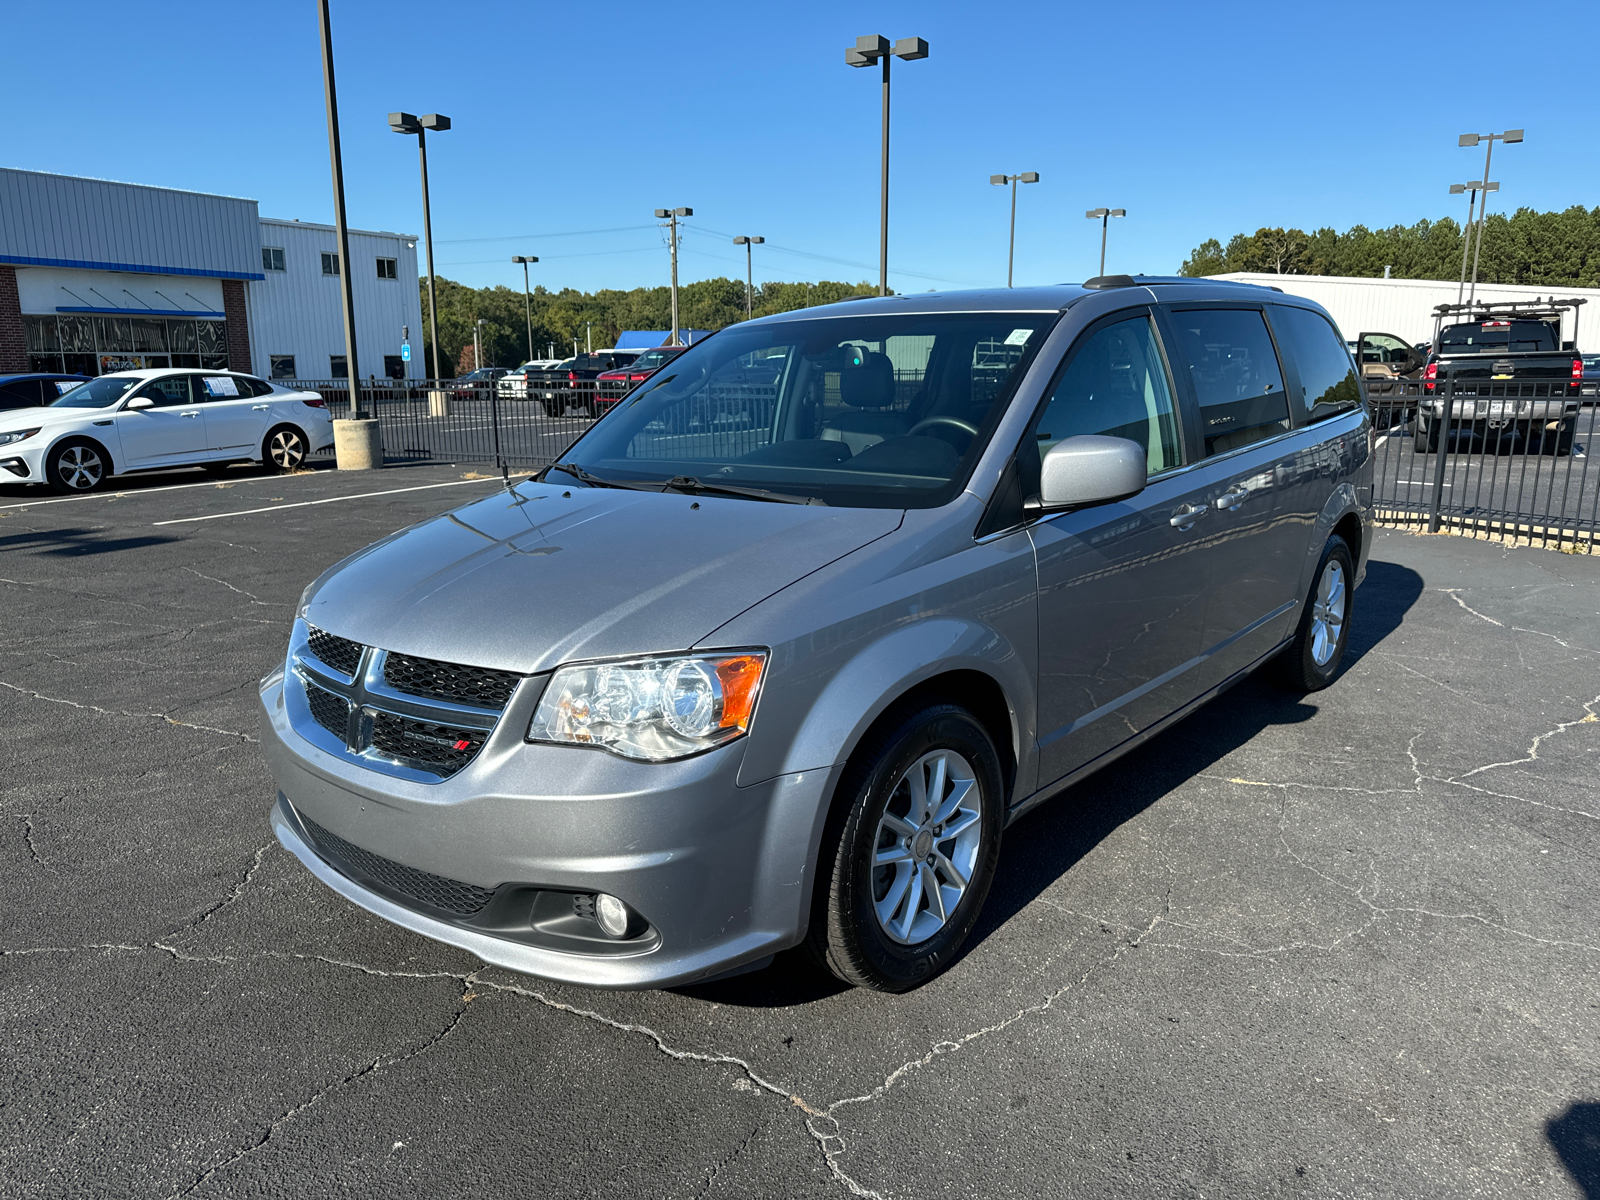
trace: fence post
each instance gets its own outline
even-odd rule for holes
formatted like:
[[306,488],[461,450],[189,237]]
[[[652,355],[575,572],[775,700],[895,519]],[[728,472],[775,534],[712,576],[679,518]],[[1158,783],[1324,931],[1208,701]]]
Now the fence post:
[[1452,372],[1443,383],[1442,413],[1437,423],[1439,435],[1436,456],[1428,529],[1430,533],[1438,533],[1440,526],[1446,460],[1449,443],[1450,423],[1454,408],[1453,399],[1454,385]]
[[491,423],[496,467],[501,471],[503,480],[508,483],[509,477],[508,468],[502,457],[500,439],[500,424],[498,406],[498,380],[491,381],[490,397],[491,403]]

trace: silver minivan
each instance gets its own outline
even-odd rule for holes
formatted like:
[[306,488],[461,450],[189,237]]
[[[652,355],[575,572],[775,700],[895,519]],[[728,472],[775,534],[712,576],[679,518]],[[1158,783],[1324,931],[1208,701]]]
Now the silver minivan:
[[517,971],[600,987],[663,987],[750,969],[799,944],[849,984],[903,992],[952,964],[978,918],[1010,822],[1151,737],[1261,665],[1300,691],[1329,685],[1339,669],[1368,546],[1372,432],[1346,342],[1322,308],[1273,289],[1203,280],[1107,276],[1076,286],[871,298],[738,324],[698,343],[617,406],[540,476],[393,535],[333,567],[304,591],[284,665],[262,682],[264,743],[280,791],[270,817],[278,839],[334,891],[390,921]]

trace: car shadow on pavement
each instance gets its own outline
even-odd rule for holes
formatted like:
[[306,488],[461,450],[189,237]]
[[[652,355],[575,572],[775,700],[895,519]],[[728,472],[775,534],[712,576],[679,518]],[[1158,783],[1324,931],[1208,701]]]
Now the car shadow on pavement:
[[1573,1180],[1586,1200],[1600,1200],[1600,1103],[1589,1101],[1572,1104],[1560,1117],[1550,1119],[1545,1126],[1546,1136]]
[[102,531],[90,528],[31,531],[0,537],[0,553],[22,550],[55,557],[73,557],[109,553],[158,545],[180,540],[174,537],[162,535],[147,535],[124,537],[102,537]]
[[[1013,918],[1117,829],[1269,727],[1307,722],[1319,712],[1314,697],[1285,692],[1259,671],[1228,691],[1226,704],[1212,703],[1030,813],[1006,832],[997,874],[978,923],[962,952],[963,957]],[[813,964],[802,948],[777,955],[771,967],[750,974],[674,990],[698,999],[738,1007],[778,1007],[806,1004],[846,990],[846,986]],[[1423,592],[1423,579],[1412,569],[1395,563],[1373,560],[1356,595],[1343,670],[1354,664],[1396,629]]]

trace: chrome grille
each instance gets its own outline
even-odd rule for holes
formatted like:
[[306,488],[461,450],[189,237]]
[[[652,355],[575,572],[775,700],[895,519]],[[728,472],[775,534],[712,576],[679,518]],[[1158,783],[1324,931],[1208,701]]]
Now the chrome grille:
[[384,680],[395,689],[415,696],[492,709],[503,709],[522,676],[512,672],[493,670],[389,652],[386,657],[383,674]]
[[380,711],[373,713],[370,745],[380,753],[424,765],[445,778],[457,772],[477,754],[487,736],[486,731],[415,720]]
[[406,866],[360,848],[321,827],[301,813],[300,820],[319,852],[342,871],[364,882],[376,883],[415,902],[460,916],[473,916],[482,910],[494,896],[495,890],[461,882]]
[[326,632],[314,626],[308,626],[307,642],[311,651],[320,661],[347,676],[354,676],[358,669],[363,648],[359,643]]
[[314,684],[307,682],[306,687],[307,699],[312,717],[317,723],[342,740],[347,737],[350,704],[345,698]]

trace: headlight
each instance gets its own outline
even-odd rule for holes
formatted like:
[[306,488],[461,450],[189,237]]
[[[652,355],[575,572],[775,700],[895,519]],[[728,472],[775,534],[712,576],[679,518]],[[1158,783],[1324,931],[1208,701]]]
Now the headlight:
[[42,427],[33,428],[0,433],[0,446],[13,444],[32,437],[38,433]]
[[528,741],[591,746],[636,760],[661,761],[686,757],[734,740],[747,732],[760,689],[767,657],[766,651],[753,650],[704,655],[673,655],[559,668],[546,687],[528,731]]

